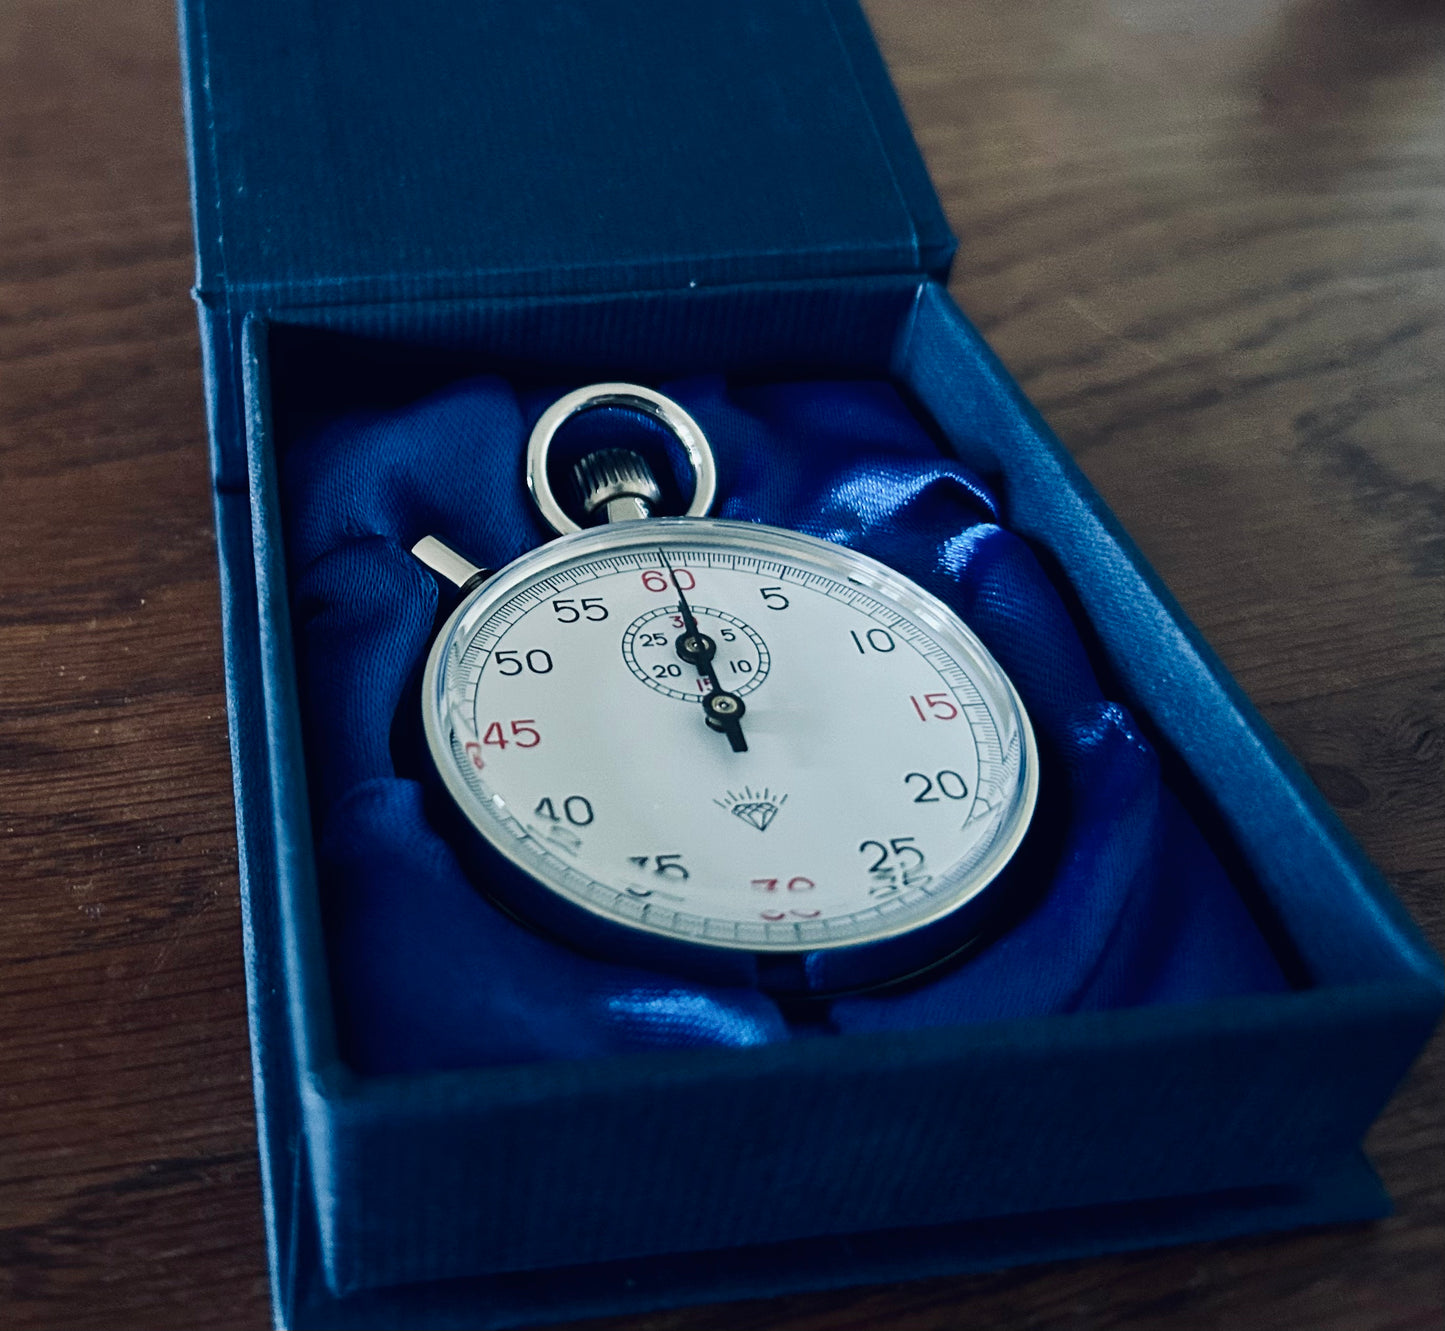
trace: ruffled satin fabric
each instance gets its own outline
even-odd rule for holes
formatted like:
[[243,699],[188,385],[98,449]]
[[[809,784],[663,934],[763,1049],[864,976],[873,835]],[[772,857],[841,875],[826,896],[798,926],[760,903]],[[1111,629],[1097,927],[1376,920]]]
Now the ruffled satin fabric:
[[[949,458],[889,383],[851,380],[746,385],[706,376],[657,386],[697,417],[719,457],[720,516],[793,528],[862,551],[905,573],[953,606],[1013,678],[1038,735],[1045,792],[1024,850],[1031,880],[1008,927],[980,951],[905,988],[837,999],[797,1020],[756,988],[710,986],[589,957],[526,929],[488,903],[426,812],[417,729],[419,675],[439,609],[435,581],[407,552],[422,535],[437,535],[481,565],[499,567],[548,538],[522,485],[521,456],[532,423],[570,384],[520,394],[502,378],[472,378],[402,410],[339,418],[292,441],[281,462],[298,673],[321,890],[342,1053],[359,1072],[440,1070],[651,1049],[738,1047],[839,1032],[895,1030],[1285,989],[1279,967],[1216,857],[1162,778],[1156,754],[1125,708],[1105,697],[1062,601],[1026,543],[1008,531],[999,500],[983,479]],[[567,432],[573,448],[623,440],[638,418],[601,410],[577,419]]]

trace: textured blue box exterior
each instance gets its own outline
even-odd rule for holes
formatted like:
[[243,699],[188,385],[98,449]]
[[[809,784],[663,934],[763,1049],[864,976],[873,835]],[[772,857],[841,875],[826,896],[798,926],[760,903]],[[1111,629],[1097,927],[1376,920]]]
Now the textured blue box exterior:
[[[220,542],[256,1088],[277,1323],[300,1325],[504,1325],[678,1302],[888,1279],[1380,1213],[1383,1200],[1357,1144],[1439,1015],[1439,964],[1292,761],[1284,755],[1016,388],[938,285],[953,245],[861,14],[847,0],[770,0],[728,5],[299,6],[195,0],[183,9],[202,315]],[[1005,478],[1015,527],[1056,559],[1120,687],[1193,786],[1302,985],[1294,994],[735,1051],[664,1055],[404,1078],[357,1078],[337,1059],[312,865],[275,479],[269,374],[280,361],[303,368],[317,341],[345,334],[369,348],[589,368],[651,380],[686,371],[825,366],[835,372],[887,373],[909,389],[952,445]],[[749,1124],[785,1120],[829,1107],[828,1131],[763,1141]],[[701,1160],[682,1138],[714,1143]]]

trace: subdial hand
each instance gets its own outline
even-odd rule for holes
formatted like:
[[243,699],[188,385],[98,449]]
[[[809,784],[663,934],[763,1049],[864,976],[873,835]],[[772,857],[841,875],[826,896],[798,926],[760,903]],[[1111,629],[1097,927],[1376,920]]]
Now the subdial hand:
[[702,699],[706,723],[711,728],[725,734],[734,752],[746,752],[748,747],[740,724],[747,707],[741,697],[722,689],[713,662],[716,652],[716,642],[700,631],[697,621],[665,552],[659,549],[660,558],[670,577],[679,599],[679,610],[684,623],[684,631],[675,641],[676,654],[685,662],[693,666],[710,683],[710,690]]

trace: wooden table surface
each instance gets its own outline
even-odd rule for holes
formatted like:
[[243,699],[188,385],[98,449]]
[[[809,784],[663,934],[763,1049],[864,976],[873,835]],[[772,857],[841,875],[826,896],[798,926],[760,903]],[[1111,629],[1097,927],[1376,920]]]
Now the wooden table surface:
[[[1399,0],[1130,0],[967,5],[938,0],[871,0],[869,11],[962,246],[952,287],[1224,658],[1434,939],[1445,942],[1445,68],[1445,5]],[[0,1327],[264,1327],[268,1313],[247,1042],[215,561],[206,461],[172,0],[8,0],[0,9]],[[1370,1151],[1399,1205],[1396,1217],[1373,1226],[631,1319],[645,1331],[756,1328],[1414,1328],[1445,1326],[1445,1046],[1438,1037],[1369,1138]]]

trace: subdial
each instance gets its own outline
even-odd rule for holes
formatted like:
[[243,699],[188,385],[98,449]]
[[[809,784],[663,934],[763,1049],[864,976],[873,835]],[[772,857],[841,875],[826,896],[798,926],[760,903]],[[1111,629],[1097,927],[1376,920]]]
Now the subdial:
[[[622,655],[633,675],[656,692],[693,703],[712,690],[709,681],[697,667],[680,658],[675,645],[686,624],[677,604],[670,604],[646,612],[627,627],[621,641]],[[711,663],[724,690],[740,697],[756,689],[769,672],[770,654],[760,634],[738,617],[706,606],[689,603],[699,631],[716,645]]]

